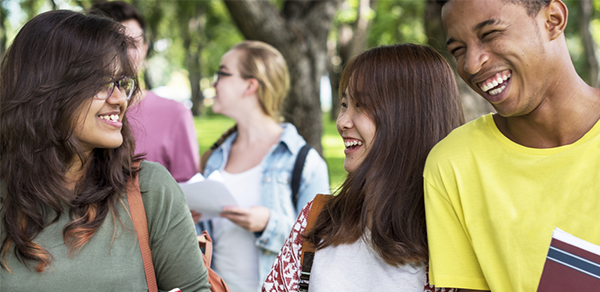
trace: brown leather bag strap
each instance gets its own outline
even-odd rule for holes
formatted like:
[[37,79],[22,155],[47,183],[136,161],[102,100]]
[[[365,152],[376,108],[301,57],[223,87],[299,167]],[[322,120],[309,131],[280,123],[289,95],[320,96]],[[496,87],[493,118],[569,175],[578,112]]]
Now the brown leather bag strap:
[[[158,292],[150,247],[149,242],[149,237],[147,219],[140,191],[138,177],[138,171],[128,180],[127,187],[127,197],[132,219],[139,243],[146,277],[148,288],[150,292]],[[135,169],[139,168],[140,161],[134,163],[133,168]]]
[[[308,291],[309,279],[314,257],[314,254],[316,250],[315,245],[311,242],[304,240],[303,242],[301,256],[301,263],[302,269],[299,284],[299,291]],[[308,216],[307,221],[307,225],[303,234],[307,234],[309,230],[313,227],[319,215],[327,201],[331,198],[331,195],[318,194],[313,200]]]
[[200,248],[204,248],[204,256],[206,259],[206,264],[209,268],[211,266],[212,254],[212,240],[207,231],[205,230],[204,230],[201,235],[197,236]]

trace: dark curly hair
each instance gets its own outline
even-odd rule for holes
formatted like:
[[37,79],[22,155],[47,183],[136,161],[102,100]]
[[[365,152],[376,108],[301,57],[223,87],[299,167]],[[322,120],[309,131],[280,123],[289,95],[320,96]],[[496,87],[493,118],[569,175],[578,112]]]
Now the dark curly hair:
[[[124,35],[122,25],[110,19],[64,10],[55,10],[38,15],[23,26],[3,58],[0,67],[0,228],[4,231],[0,238],[1,267],[8,270],[5,257],[11,250],[23,264],[37,263],[36,270],[42,273],[52,260],[52,255],[33,240],[47,226],[58,219],[63,211],[63,205],[68,206],[71,222],[63,228],[63,237],[71,252],[75,252],[89,241],[109,212],[113,212],[120,194],[125,190],[127,179],[136,170],[132,169],[134,144],[127,120],[123,118],[122,136],[124,144],[114,149],[96,149],[90,154],[86,154],[73,133],[81,108],[85,108],[93,96],[115,77],[136,75],[129,61],[128,48],[134,41]],[[77,159],[87,166],[85,175],[76,185],[74,191],[66,189],[66,172]]]

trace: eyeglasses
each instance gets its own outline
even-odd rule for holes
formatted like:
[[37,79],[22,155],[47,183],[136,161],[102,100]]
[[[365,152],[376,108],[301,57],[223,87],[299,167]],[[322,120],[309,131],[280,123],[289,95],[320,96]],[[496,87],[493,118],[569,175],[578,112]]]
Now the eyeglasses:
[[224,72],[222,71],[218,71],[214,73],[213,81],[216,85],[217,84],[219,80],[222,76],[228,77],[229,76],[233,76],[233,74]]
[[[216,71],[213,77],[213,81],[216,87],[216,85],[221,77],[228,77],[233,76],[233,74],[224,72],[225,71]],[[243,79],[248,79],[252,78],[257,80],[261,85],[264,85],[262,81],[257,78],[250,76],[247,77],[241,76]]]
[[112,95],[115,87],[119,89],[122,94],[126,96],[126,100],[130,100],[135,88],[135,80],[131,77],[126,76],[120,79],[110,83],[105,86],[94,96],[98,99],[105,100]]

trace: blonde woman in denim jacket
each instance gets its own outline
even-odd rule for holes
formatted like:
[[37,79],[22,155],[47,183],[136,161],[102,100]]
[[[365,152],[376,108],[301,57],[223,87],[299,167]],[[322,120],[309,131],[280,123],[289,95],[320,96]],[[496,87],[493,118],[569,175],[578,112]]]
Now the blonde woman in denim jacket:
[[288,123],[278,124],[278,113],[289,86],[287,65],[279,52],[268,44],[256,41],[244,41],[235,46],[223,56],[213,85],[217,93],[212,110],[236,120],[237,128],[218,148],[213,150],[203,171],[206,177],[217,171],[222,173],[227,187],[239,203],[238,207],[225,207],[221,217],[200,224],[212,235],[214,242],[213,267],[233,291],[258,291],[291,229],[300,209],[318,193],[329,193],[327,165],[315,149],[310,149],[303,170],[296,206],[292,203],[290,182],[295,161],[300,148],[306,144],[293,125]]

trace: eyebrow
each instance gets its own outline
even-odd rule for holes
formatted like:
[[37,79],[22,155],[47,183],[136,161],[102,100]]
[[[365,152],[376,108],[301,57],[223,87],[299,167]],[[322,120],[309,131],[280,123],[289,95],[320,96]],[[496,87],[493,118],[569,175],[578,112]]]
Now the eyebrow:
[[[499,24],[500,22],[500,20],[496,19],[489,19],[487,20],[486,20],[477,24],[473,29],[473,31],[476,31],[481,29],[485,27],[485,26]],[[453,38],[449,38],[446,43],[446,46],[448,46],[452,43],[457,41]]]

